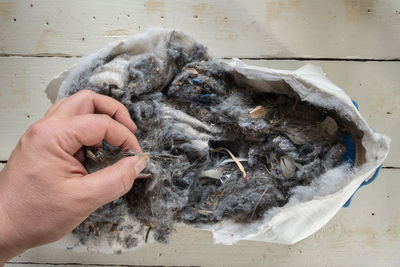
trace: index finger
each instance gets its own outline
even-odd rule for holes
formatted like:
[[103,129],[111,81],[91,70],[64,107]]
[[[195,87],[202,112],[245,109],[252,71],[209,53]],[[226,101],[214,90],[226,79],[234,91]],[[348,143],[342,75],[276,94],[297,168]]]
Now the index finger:
[[120,147],[125,150],[130,149],[137,153],[143,153],[134,134],[126,127],[110,117],[106,115],[94,114],[87,114],[85,115],[76,116],[66,121],[60,128],[61,133],[55,133],[63,150],[72,155],[76,153],[82,146],[92,146],[104,140],[111,145]]
[[93,92],[89,90],[81,90],[73,95],[59,101],[50,108],[44,116],[48,118],[61,118],[72,117],[78,115],[91,114],[95,113],[108,115],[128,128],[131,132],[136,133],[137,128],[130,116],[129,112],[125,106],[113,98]]

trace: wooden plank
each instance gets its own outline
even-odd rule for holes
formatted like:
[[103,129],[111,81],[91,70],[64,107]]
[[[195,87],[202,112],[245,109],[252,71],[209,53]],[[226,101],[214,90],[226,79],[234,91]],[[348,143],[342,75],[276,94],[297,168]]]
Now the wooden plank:
[[185,226],[179,226],[176,232],[172,234],[172,239],[169,245],[153,244],[139,250],[118,255],[107,255],[90,252],[78,253],[57,248],[52,244],[30,250],[11,261],[18,262],[62,263],[101,264],[175,265],[228,266],[350,266],[379,266],[383,264],[390,266],[398,266],[400,262],[400,257],[398,253],[400,249],[400,195],[397,191],[400,186],[400,170],[383,169],[381,176],[372,184],[360,190],[349,208],[343,209],[323,228],[315,234],[305,240],[291,246],[249,241],[240,242],[232,246],[214,245],[210,233],[192,229]]
[[0,160],[7,160],[10,154],[20,138],[30,124],[37,120],[39,120],[51,105],[50,101],[48,100],[44,91],[45,87],[52,77],[75,63],[77,59],[66,59],[54,58],[50,59],[42,58],[0,58],[0,135],[2,138],[0,142]]
[[61,1],[44,0],[20,1],[0,0],[0,53],[30,55],[46,54],[67,55],[86,55],[106,45],[111,41],[123,39],[130,35],[142,32],[151,27],[175,28],[189,33],[199,41],[213,48],[217,55],[227,57],[270,57],[289,58],[298,57],[339,58],[363,58],[386,59],[400,58],[400,1],[350,0],[285,0],[281,1],[271,0],[250,0],[244,2],[240,0],[225,0],[221,1],[205,0],[190,1],[182,0],[163,1],[159,0],[133,1],[124,0],[106,1],[81,1],[77,0]]
[[[30,124],[39,119],[51,105],[44,92],[45,86],[52,77],[63,70],[76,63],[77,58],[14,58],[0,58],[0,134],[3,138],[0,142],[0,160],[7,160],[9,155],[21,136]],[[331,80],[342,88],[354,99],[358,101],[362,114],[373,128],[392,137],[391,151],[388,158],[385,162],[385,166],[391,166],[400,167],[400,138],[395,138],[400,130],[400,112],[399,108],[400,98],[399,91],[400,77],[398,73],[400,62],[363,62],[311,61],[311,63],[321,66]],[[308,63],[303,61],[252,60],[246,62],[253,65],[266,66],[285,69],[294,69]]]

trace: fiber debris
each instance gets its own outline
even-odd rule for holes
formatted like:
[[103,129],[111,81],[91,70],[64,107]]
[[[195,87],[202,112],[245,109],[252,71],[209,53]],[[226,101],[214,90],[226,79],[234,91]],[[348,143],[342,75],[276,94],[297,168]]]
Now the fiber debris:
[[[71,89],[70,94],[82,89],[90,89],[117,99],[127,107],[138,129],[136,134],[143,151],[150,156],[147,167],[137,179],[131,191],[121,198],[97,210],[74,231],[82,244],[97,238],[117,241],[124,248],[131,248],[148,239],[149,235],[159,242],[166,242],[177,221],[189,224],[206,223],[215,223],[228,218],[241,223],[246,223],[260,219],[270,208],[281,207],[287,203],[295,187],[309,185],[313,179],[342,163],[342,157],[346,150],[343,141],[346,132],[342,119],[330,111],[315,107],[301,101],[298,97],[259,92],[250,87],[237,84],[228,65],[210,57],[205,47],[196,42],[189,50],[172,42],[168,44],[167,54],[146,53],[134,56],[124,54],[99,60],[90,71],[85,71]],[[104,143],[102,148],[88,148],[88,156],[85,165],[90,172],[100,169],[131,153]],[[140,227],[132,225],[128,217],[140,221]]]

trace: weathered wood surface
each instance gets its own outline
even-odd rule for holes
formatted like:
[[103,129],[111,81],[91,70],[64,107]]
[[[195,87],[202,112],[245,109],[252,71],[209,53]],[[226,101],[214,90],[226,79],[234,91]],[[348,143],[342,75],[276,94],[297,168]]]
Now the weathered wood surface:
[[400,266],[400,195],[397,191],[400,187],[399,170],[384,169],[380,177],[367,188],[361,189],[349,208],[343,209],[322,229],[310,237],[294,245],[281,245],[258,242],[243,241],[233,246],[214,245],[210,233],[192,229],[186,226],[179,226],[173,235],[170,245],[152,244],[142,249],[117,255],[106,255],[92,252],[78,253],[57,248],[52,244],[30,250],[12,261],[17,262],[104,264],[157,265],[200,266],[374,266]]
[[[6,161],[15,145],[28,126],[43,115],[51,104],[44,94],[44,87],[52,77],[77,62],[78,58],[98,50],[113,41],[120,40],[155,26],[182,30],[208,46],[218,57],[236,57],[249,58],[246,63],[274,68],[295,69],[309,62],[322,67],[329,78],[359,103],[361,112],[372,128],[392,138],[391,151],[385,165],[397,169],[384,169],[376,182],[359,191],[350,208],[341,210],[329,224],[311,237],[292,246],[287,246],[257,242],[242,242],[233,246],[213,245],[211,234],[179,225],[169,245],[153,244],[146,248],[120,255],[105,255],[91,252],[79,253],[57,249],[53,244],[33,249],[14,259],[6,266],[74,266],[77,262],[79,266],[129,265],[272,266],[400,266],[400,197],[397,191],[400,186],[400,140],[398,136],[400,121],[400,1],[356,0],[265,0],[232,0],[212,1],[160,0],[132,1],[126,0],[102,1],[0,0],[0,161]],[[316,59],[312,61],[300,61],[292,59]],[[5,165],[0,162],[0,170]]]
[[27,1],[0,1],[0,54],[35,55],[54,55],[69,56],[84,55],[103,47],[111,41],[121,39],[154,26],[179,29],[189,33],[199,41],[213,48],[217,55],[226,57],[279,58],[305,57],[322,58],[348,58],[389,59],[400,58],[400,1],[352,0],[278,0],[225,0],[221,1],[205,0],[192,1],[182,0],[165,1],[161,0],[133,1],[126,0],[100,1],[93,0],[87,1],[72,0],[64,1],[43,0]]
[[[52,77],[77,62],[77,58],[44,58],[0,57],[0,82],[1,86],[0,95],[0,135],[3,139],[0,144],[0,160],[6,160],[20,137],[30,124],[42,116],[51,104],[44,92],[44,88]],[[400,130],[400,112],[399,108],[400,98],[399,90],[400,84],[400,62],[371,62],[333,61],[311,61],[311,63],[321,66],[331,80],[342,88],[354,99],[358,101],[361,112],[373,128],[394,138],[391,145],[391,152],[384,166],[391,166],[400,167],[400,139],[395,138]],[[265,60],[247,60],[246,63],[254,65],[266,66],[274,68],[295,69],[307,63],[307,61]]]

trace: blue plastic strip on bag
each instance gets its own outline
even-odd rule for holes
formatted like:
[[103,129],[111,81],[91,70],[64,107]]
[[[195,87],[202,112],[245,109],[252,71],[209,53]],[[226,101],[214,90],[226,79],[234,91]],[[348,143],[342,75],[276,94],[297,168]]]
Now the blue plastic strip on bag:
[[375,172],[373,176],[369,179],[363,182],[356,190],[352,195],[346,202],[343,206],[344,208],[349,207],[353,198],[359,189],[364,186],[369,184],[375,180],[379,174],[380,171],[382,167],[382,165],[380,165]]
[[[345,146],[346,144],[347,149],[346,153],[343,156],[343,161],[349,163],[353,166],[354,166],[355,158],[355,145],[352,139],[351,138],[350,134],[346,134],[344,140]],[[350,206],[352,200],[355,195],[360,188],[373,182],[377,177],[382,167],[382,165],[380,165],[376,170],[374,174],[370,179],[363,181],[363,182],[346,202],[343,206],[345,208],[349,206]],[[353,103],[357,109],[358,110],[359,110],[358,105],[356,101],[352,100]]]
[[356,153],[355,148],[355,144],[352,139],[350,134],[348,132],[344,137],[344,145],[345,145],[347,149],[342,158],[342,161],[348,163],[352,166],[354,166],[355,162],[355,155]]

